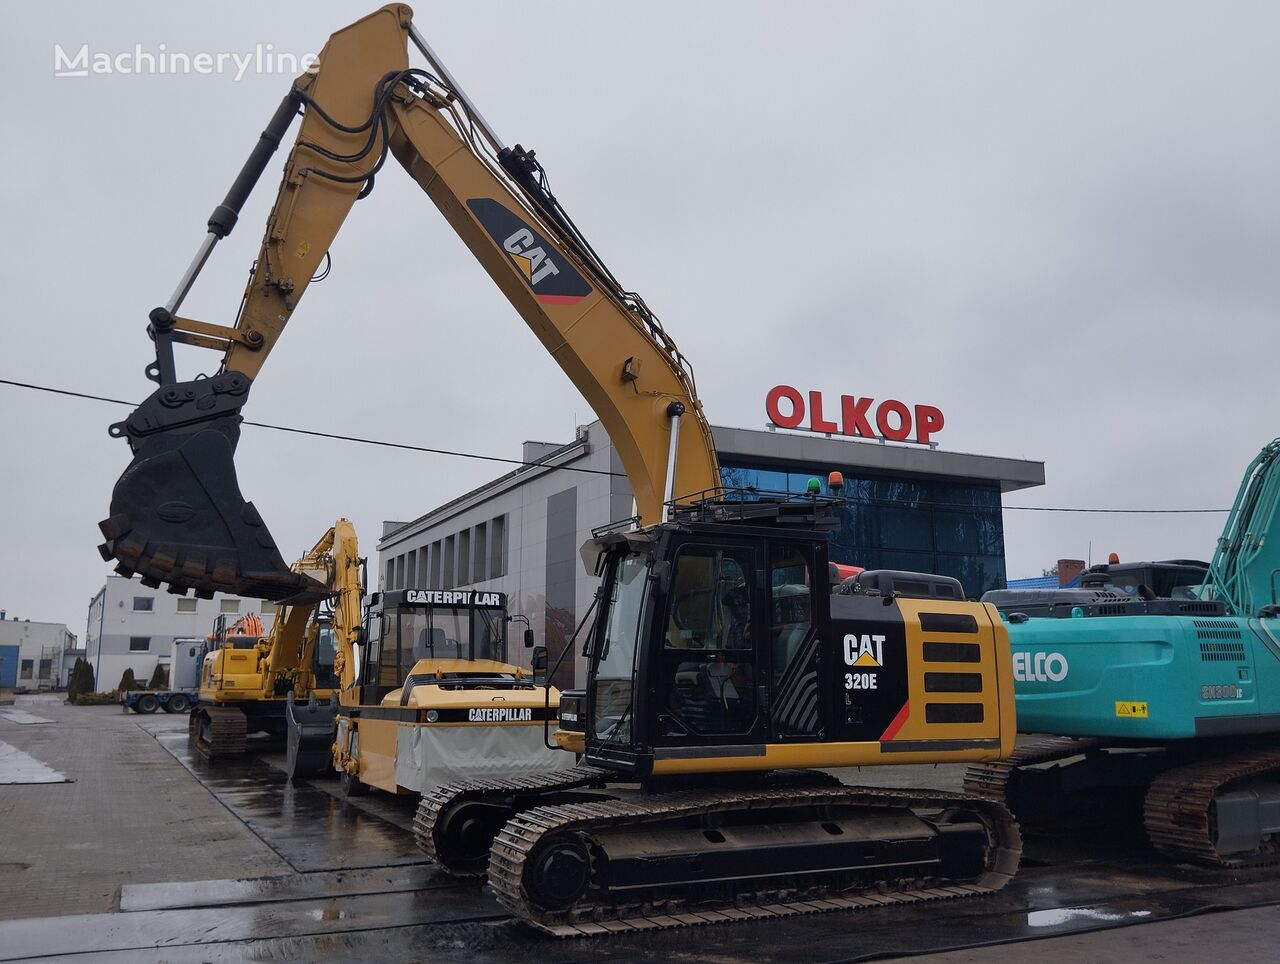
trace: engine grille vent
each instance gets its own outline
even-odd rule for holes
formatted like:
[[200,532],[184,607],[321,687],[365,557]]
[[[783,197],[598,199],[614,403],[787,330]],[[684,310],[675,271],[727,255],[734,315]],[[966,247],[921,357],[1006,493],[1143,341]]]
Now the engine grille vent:
[[1238,625],[1231,620],[1209,619],[1193,619],[1197,632],[1197,636],[1201,639],[1242,639],[1242,634]]
[[1238,625],[1229,620],[1197,619],[1193,621],[1200,641],[1200,653],[1202,661],[1220,661],[1241,662],[1247,659],[1241,631]]

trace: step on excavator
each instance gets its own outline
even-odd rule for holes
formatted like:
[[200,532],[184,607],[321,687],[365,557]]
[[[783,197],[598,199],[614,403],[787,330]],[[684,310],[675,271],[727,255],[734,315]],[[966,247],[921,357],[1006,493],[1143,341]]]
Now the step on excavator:
[[1232,868],[1280,863],[1280,604],[1280,438],[1269,443],[1248,466],[1203,583],[1192,592],[1172,578],[1163,592],[1141,583],[1132,594],[1111,588],[994,591],[983,596],[1001,611],[1013,645],[1018,719],[1022,730],[1044,736],[1020,746],[1011,759],[971,766],[964,784],[971,792],[1007,803],[1025,825],[1060,827],[1103,814],[1116,821],[1127,810],[1141,817],[1152,845],[1173,859]]
[[[827,549],[839,495],[787,495],[725,489],[691,366],[641,297],[620,284],[555,197],[535,151],[503,143],[418,31],[408,6],[393,3],[330,36],[316,68],[298,79],[268,125],[169,302],[149,316],[158,359],[147,371],[160,387],[112,433],[128,440],[135,458],[115,487],[102,553],[130,572],[179,592],[225,589],[277,599],[307,595],[317,587],[280,566],[262,519],[240,493],[232,458],[248,391],[355,201],[368,195],[388,153],[415,179],[604,423],[634,492],[636,516],[598,531],[583,548],[584,564],[602,579],[595,603],[571,645],[586,658],[586,690],[565,696],[558,724],[581,728],[581,764],[425,788],[414,826],[420,845],[452,874],[487,875],[500,900],[536,928],[564,937],[989,894],[1013,876],[1021,849],[1018,827],[1003,804],[969,794],[844,786],[825,770],[866,765],[995,761],[1014,750],[1013,682],[1006,629],[993,606],[966,601],[956,580],[925,574],[868,570],[849,592],[831,593]],[[178,315],[186,292],[299,111],[303,118],[241,312],[230,327]],[[379,719],[430,730],[445,723],[418,702],[422,683],[391,672],[370,635],[360,685],[396,686],[377,703],[350,710],[357,734]],[[174,343],[222,349],[223,366],[213,377],[178,382],[173,365]],[[358,763],[360,781],[374,780],[373,767]],[[410,44],[428,68],[409,67]]]

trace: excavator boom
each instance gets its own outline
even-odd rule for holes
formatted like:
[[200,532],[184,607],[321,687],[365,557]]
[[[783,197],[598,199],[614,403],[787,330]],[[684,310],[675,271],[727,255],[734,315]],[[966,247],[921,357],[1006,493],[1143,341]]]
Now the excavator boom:
[[[393,3],[334,34],[320,54],[318,67],[298,80],[278,109],[227,197],[209,219],[209,233],[168,304],[151,312],[150,332],[158,357],[147,373],[161,387],[111,433],[128,440],[135,457],[115,487],[101,551],[124,574],[140,573],[145,583],[206,595],[219,590],[260,598],[305,601],[323,593],[323,586],[286,567],[256,509],[241,496],[233,461],[243,406],[253,383],[355,202],[368,194],[389,153],[421,186],[601,419],[631,483],[642,523],[662,522],[667,502],[688,500],[720,484],[714,447],[689,365],[641,298],[623,288],[591,248],[550,190],[534,152],[502,144],[413,26],[410,7]],[[223,326],[181,317],[177,310],[217,239],[230,232],[243,202],[298,110],[304,115],[235,326]],[[174,343],[222,350],[222,368],[214,377],[178,382],[173,363]],[[413,41],[435,72],[408,67],[408,42]]]

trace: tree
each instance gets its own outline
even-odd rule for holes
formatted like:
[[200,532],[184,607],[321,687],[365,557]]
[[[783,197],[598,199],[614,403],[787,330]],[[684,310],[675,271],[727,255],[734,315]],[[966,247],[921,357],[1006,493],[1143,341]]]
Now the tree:
[[76,698],[84,692],[84,673],[87,663],[83,658],[77,657],[68,681],[67,691],[69,701],[74,702]]
[[82,696],[91,694],[95,691],[96,683],[92,665],[88,660],[78,657],[74,666],[68,682],[67,692],[69,701],[74,703]]
[[141,689],[138,683],[131,667],[126,668],[117,687],[117,691],[121,693],[131,690]]
[[168,673],[167,669],[158,662],[146,687],[151,690],[162,690],[168,688]]
[[1056,562],[1053,567],[1042,571],[1042,575],[1046,577],[1051,576],[1056,578],[1059,574],[1059,568]]

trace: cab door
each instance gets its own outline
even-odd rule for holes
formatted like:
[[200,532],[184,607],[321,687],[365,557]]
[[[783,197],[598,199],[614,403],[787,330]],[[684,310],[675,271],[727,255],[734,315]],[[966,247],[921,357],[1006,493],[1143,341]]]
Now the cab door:
[[758,745],[766,740],[768,651],[761,652],[764,625],[759,588],[763,584],[762,543],[756,540],[710,542],[692,536],[673,546],[671,577],[658,627],[659,644],[654,655],[650,691],[654,694],[653,741],[655,748]]
[[825,708],[820,681],[822,638],[821,627],[829,623],[830,588],[825,551],[811,543],[769,539],[767,546],[766,590],[767,594],[766,635],[769,652],[769,685],[771,712],[771,739],[781,742],[818,739],[825,725]]

